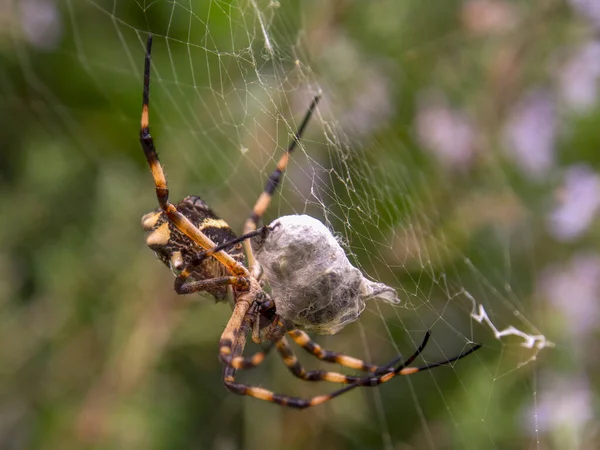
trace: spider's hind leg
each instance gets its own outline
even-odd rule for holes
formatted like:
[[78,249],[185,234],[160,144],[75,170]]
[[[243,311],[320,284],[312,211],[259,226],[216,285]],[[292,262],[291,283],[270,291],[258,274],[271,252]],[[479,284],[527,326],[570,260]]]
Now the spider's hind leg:
[[[442,361],[431,363],[416,367],[408,367],[424,349],[430,336],[429,331],[420,346],[405,362],[390,372],[380,375],[360,377],[350,377],[332,372],[313,372],[313,379],[344,383],[348,385],[328,394],[312,397],[307,399],[278,394],[263,388],[235,382],[235,369],[228,367],[224,370],[223,379],[225,386],[231,391],[237,394],[251,396],[266,401],[298,409],[303,409],[324,403],[357,387],[373,387],[387,382],[397,376],[411,375],[418,372],[449,364],[467,356],[481,347],[478,343],[467,350],[451,358]],[[290,366],[292,361],[288,360],[287,365],[294,372]],[[306,375],[312,372],[306,372]]]
[[[323,349],[320,345],[313,341],[307,333],[297,329],[295,329],[288,332],[288,334],[293,341],[307,352],[321,360],[342,365],[342,366],[375,374],[381,374],[389,372],[393,372],[395,366],[402,361],[402,356],[397,357],[391,361],[381,366],[367,363],[357,358],[340,353]],[[426,337],[428,340],[429,334]]]
[[[337,383],[350,384],[359,382],[365,377],[349,376],[337,372],[318,370],[308,371],[301,365],[285,337],[284,337],[276,343],[277,349],[286,366],[294,376],[306,381],[327,381]],[[372,373],[384,373],[389,371],[393,372],[395,368],[386,366],[377,371]]]

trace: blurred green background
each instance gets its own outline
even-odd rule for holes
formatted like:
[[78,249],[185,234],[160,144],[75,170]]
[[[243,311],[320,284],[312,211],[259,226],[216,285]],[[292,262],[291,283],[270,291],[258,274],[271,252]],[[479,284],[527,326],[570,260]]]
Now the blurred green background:
[[[585,449],[600,448],[598,427],[600,254],[597,211],[600,207],[600,94],[600,10],[596,2],[547,0],[383,1],[250,1],[0,0],[0,448],[229,449],[329,448],[442,449]],[[474,340],[484,347],[455,366],[395,380],[379,388],[357,391],[302,413],[231,394],[221,385],[217,343],[231,310],[203,296],[176,297],[171,274],[145,246],[139,218],[156,207],[151,177],[138,142],[144,44],[148,31],[155,35],[150,121],[174,200],[190,194],[200,195],[239,232],[267,176],[318,88],[325,96],[266,219],[304,211],[324,221],[340,236],[354,263],[371,276],[396,288],[406,304],[400,308],[371,304],[360,320],[335,336],[318,339],[324,345],[377,363],[410,352],[430,327],[434,337],[423,357],[432,362],[457,353]],[[336,388],[294,380],[275,355],[242,379],[288,394],[310,396]],[[496,336],[493,327],[473,320],[471,297],[485,308],[497,331],[513,325],[527,336]],[[532,335],[542,335],[557,345],[545,349],[521,345]],[[300,359],[313,369],[326,367],[309,358]]]

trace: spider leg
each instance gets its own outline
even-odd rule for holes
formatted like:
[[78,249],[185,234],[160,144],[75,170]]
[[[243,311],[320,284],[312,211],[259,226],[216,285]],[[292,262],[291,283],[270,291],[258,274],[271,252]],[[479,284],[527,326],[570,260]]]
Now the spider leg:
[[[143,101],[141,118],[140,137],[140,142],[151,170],[155,185],[157,199],[161,209],[178,229],[206,251],[211,249],[217,245],[203,233],[196,228],[184,215],[180,213],[168,199],[169,193],[166,179],[155,148],[154,143],[149,131],[149,101],[150,79],[152,35],[149,35],[147,41],[144,71]],[[236,276],[249,276],[249,271],[223,250],[212,255]]]
[[[289,345],[286,338],[284,337],[276,343],[277,349],[286,366],[294,376],[306,381],[327,381],[337,383],[351,384],[360,381],[365,377],[349,376],[335,372],[318,370],[306,371],[299,362],[292,349]],[[379,366],[373,366],[373,370],[369,370],[375,373],[394,371],[393,367],[388,365],[375,370]]]
[[[284,336],[277,344],[277,349],[285,364],[292,373],[295,376],[306,381],[327,381],[347,384],[364,383],[370,383],[378,377],[369,376],[363,377],[345,375],[335,372],[318,370],[312,371],[307,371],[302,367],[294,353]],[[350,357],[338,353],[321,350],[319,346],[311,341],[318,349],[317,351],[303,347],[307,351],[320,359],[330,362],[339,362],[341,357],[347,362],[351,362],[353,365],[345,364],[342,365],[356,369],[371,372],[380,377],[386,374],[404,370],[410,364],[417,358],[425,347],[431,334],[428,330],[419,348],[397,369],[393,367],[403,359],[401,355],[383,366],[379,366],[367,364],[355,358]],[[447,364],[454,360],[449,360],[438,363],[433,363],[439,365]],[[432,368],[437,366],[431,364],[426,368]],[[326,353],[333,356],[330,357],[323,357]],[[399,372],[395,375],[404,375]],[[466,354],[459,356],[461,357],[466,356]],[[416,368],[407,368],[413,370]],[[359,363],[363,364],[361,367]]]
[[[273,194],[281,182],[282,176],[287,167],[290,156],[298,144],[312,116],[321,97],[321,93],[318,93],[313,99],[307,112],[288,147],[287,151],[282,155],[278,162],[275,170],[270,174],[263,191],[257,200],[250,216],[246,221],[244,227],[244,234],[248,233],[257,229],[259,222],[270,204]],[[257,276],[260,269],[258,264],[253,254],[250,243],[247,240],[244,244],[245,252],[248,259],[248,264],[253,275]]]
[[[208,288],[216,286],[228,285],[232,285],[243,290],[247,290],[249,286],[249,282],[246,278],[242,277],[229,276],[204,280],[185,281],[188,280],[180,275],[175,279],[175,289],[177,293],[181,295],[194,293],[204,291]],[[236,369],[247,369],[255,367],[262,363],[266,356],[270,351],[274,345],[271,341],[267,347],[260,351],[249,357],[244,357],[240,356],[234,357],[229,360],[229,364]]]
[[196,256],[190,263],[186,269],[191,269],[196,266],[200,265],[205,259],[214,255],[215,253],[226,250],[235,245],[246,240],[256,236],[266,234],[268,230],[268,227],[264,226],[259,229],[252,231],[229,241],[223,243],[211,249],[203,251]]
[[249,357],[245,357],[241,356],[244,349],[248,332],[252,326],[256,317],[256,310],[252,306],[258,304],[255,299],[261,291],[257,281],[251,281],[250,292],[245,292],[238,298],[231,316],[221,336],[220,341],[219,357],[222,362],[233,371],[227,371],[230,376],[234,376],[237,369],[251,368],[259,365],[265,358],[272,346],[272,342],[265,350],[260,351]]
[[231,364],[224,366],[226,367],[230,367],[235,370],[240,369],[249,369],[254,368],[261,364],[274,346],[274,343],[269,343],[269,345],[262,350],[255,353],[251,356],[247,357],[242,356],[241,354],[237,354],[231,358]]
[[232,276],[228,276],[203,280],[197,280],[189,281],[189,272],[184,270],[175,280],[174,287],[177,294],[182,295],[205,291],[212,287],[231,285],[241,290],[247,290],[249,286],[247,278]]
[[[347,386],[327,394],[308,398],[302,398],[279,394],[264,388],[236,382],[235,377],[237,370],[231,364],[234,358],[239,358],[246,342],[246,336],[250,326],[249,321],[244,321],[244,316],[248,311],[250,307],[238,303],[221,339],[221,360],[227,365],[223,370],[223,385],[232,392],[241,395],[245,395],[292,408],[303,409],[323,404],[355,388],[362,386],[371,387],[386,383],[396,376],[408,375],[446,365],[465,357],[480,348],[481,344],[476,344],[464,352],[445,360],[414,367],[408,367],[421,353],[427,344],[431,335],[429,330],[416,351],[402,364],[393,370],[380,376],[351,377],[333,372],[307,372],[299,365],[292,354],[283,337],[276,345],[288,368],[297,376],[301,378],[314,376],[318,380],[347,383]],[[312,373],[317,375],[308,375]]]
[[[309,353],[321,360],[342,365],[342,366],[375,374],[387,373],[393,371],[393,367],[402,360],[402,355],[382,366],[370,364],[356,358],[340,353],[327,350],[324,349],[310,338],[308,334],[303,331],[295,329],[288,332],[293,341]],[[429,335],[428,333],[427,340]]]
[[410,375],[420,371],[427,370],[441,365],[445,365],[462,358],[481,347],[479,345],[475,345],[465,352],[447,360],[418,367],[406,367],[402,365],[394,371],[378,377],[364,377],[342,388],[328,394],[316,396],[307,399],[278,394],[263,388],[235,382],[235,370],[231,368],[224,370],[223,380],[226,387],[233,392],[242,395],[246,395],[283,406],[299,409],[303,409],[319,405],[331,400],[355,388],[362,386],[373,387],[387,382],[396,376],[401,375]]

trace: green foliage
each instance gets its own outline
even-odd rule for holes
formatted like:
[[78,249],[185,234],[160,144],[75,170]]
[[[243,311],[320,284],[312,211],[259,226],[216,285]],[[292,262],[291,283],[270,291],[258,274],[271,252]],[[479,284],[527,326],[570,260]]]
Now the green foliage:
[[[489,329],[470,320],[470,303],[453,304],[453,293],[462,288],[481,296],[502,329],[518,318],[564,344],[561,367],[551,361],[561,349],[549,349],[540,354],[555,378],[573,376],[579,360],[564,351],[576,343],[559,312],[541,298],[536,286],[549,264],[566,261],[582,249],[597,253],[599,235],[592,228],[566,246],[548,234],[545,220],[566,167],[583,162],[596,169],[600,163],[598,108],[575,113],[560,101],[559,69],[592,35],[587,21],[559,2],[526,1],[279,2],[77,1],[56,2],[58,38],[54,43],[33,13],[55,3],[35,0],[8,5],[0,35],[0,320],[1,357],[0,448],[126,448],[130,449],[247,448],[525,448],[539,439],[550,448],[589,448],[588,434],[544,428],[537,431],[525,419],[541,387],[537,362],[519,366],[532,355],[521,348],[519,339],[498,342]],[[433,326],[435,343],[424,357],[431,361],[459,351],[469,338],[485,343],[483,349],[450,369],[441,369],[344,396],[325,406],[299,413],[228,393],[221,385],[217,343],[231,310],[202,296],[178,298],[172,290],[173,277],[145,246],[138,218],[156,207],[152,181],[138,141],[144,43],[148,31],[155,35],[150,123],[174,198],[199,194],[239,231],[275,159],[286,145],[291,126],[300,119],[308,97],[296,93],[323,87],[322,121],[314,120],[303,151],[294,156],[289,178],[267,217],[305,211],[323,218],[345,239],[353,257],[369,274],[397,287],[408,308],[384,310],[372,305],[358,324],[320,342],[330,348],[375,361],[386,361],[399,350],[408,355],[425,330]],[[557,162],[542,179],[529,178],[505,152],[504,130],[527,91],[546,89],[557,102]],[[468,116],[475,130],[474,156],[464,168],[449,167],[425,149],[416,131],[420,101],[431,91]],[[241,376],[245,381],[304,397],[329,390],[292,379],[274,355],[264,366]],[[514,22],[507,30],[483,30],[467,11],[468,3],[504,7]],[[365,93],[374,100],[361,111],[360,121],[343,120]],[[594,356],[580,377],[597,380],[598,357]],[[324,180],[322,205],[310,193],[314,178]],[[385,103],[369,93],[372,85],[383,86]],[[266,48],[262,27],[272,36],[272,55]],[[26,30],[31,26],[43,39],[36,42]],[[300,354],[307,366],[325,367]],[[310,181],[311,168],[323,169]]]

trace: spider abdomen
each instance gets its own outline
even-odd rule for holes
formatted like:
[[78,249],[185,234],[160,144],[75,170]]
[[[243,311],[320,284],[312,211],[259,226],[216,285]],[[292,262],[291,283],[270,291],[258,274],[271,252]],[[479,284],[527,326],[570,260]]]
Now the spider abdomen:
[[379,298],[392,303],[400,302],[394,290],[384,284],[373,282],[364,277],[361,272],[350,263],[344,251],[330,231],[318,220],[306,215],[282,216],[269,225],[269,231],[264,239],[253,240],[253,247],[257,259],[263,268],[265,277],[270,284],[278,315],[292,322],[295,326],[319,334],[335,334],[347,324],[357,319],[365,308],[365,300],[372,298]]
[[[159,209],[142,216],[142,226],[147,232],[146,243],[156,254],[159,259],[177,275],[188,265],[201,250],[184,234],[175,226],[161,210]],[[236,238],[235,234],[224,220],[218,217],[204,201],[196,196],[188,196],[175,206],[180,212],[217,245],[230,241]],[[225,267],[213,258],[207,258],[192,269],[190,280],[205,280],[231,275]],[[242,245],[238,244],[226,250],[237,262],[243,263],[244,258]],[[215,286],[206,290],[219,301],[225,298],[227,291],[227,286]],[[192,251],[197,248],[197,252]]]

